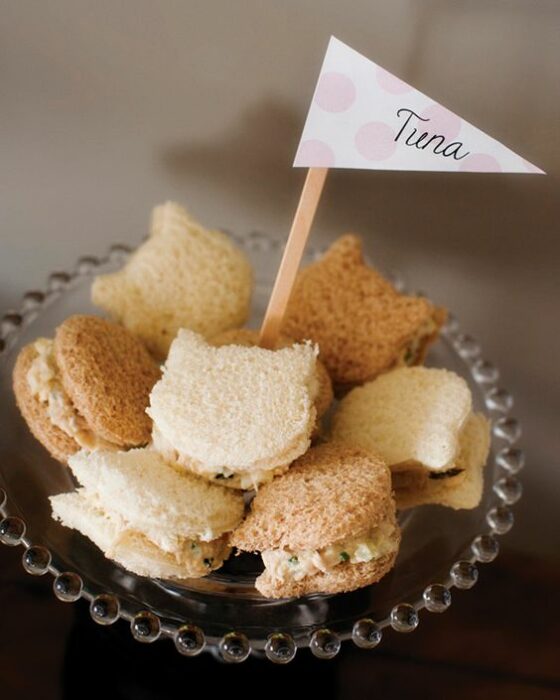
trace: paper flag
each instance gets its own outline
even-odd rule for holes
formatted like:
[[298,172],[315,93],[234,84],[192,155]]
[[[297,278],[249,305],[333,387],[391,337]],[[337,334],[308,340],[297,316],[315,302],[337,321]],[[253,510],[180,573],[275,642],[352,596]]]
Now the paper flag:
[[335,38],[331,37],[294,163],[295,167],[328,167],[362,169],[531,173],[544,174],[541,170],[452,112]]

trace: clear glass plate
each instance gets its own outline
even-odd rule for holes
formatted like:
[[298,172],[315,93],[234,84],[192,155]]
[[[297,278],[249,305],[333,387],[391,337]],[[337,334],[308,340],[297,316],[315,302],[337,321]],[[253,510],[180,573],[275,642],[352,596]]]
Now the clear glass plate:
[[[462,332],[452,316],[429,355],[427,365],[448,368],[464,376],[472,390],[476,410],[483,411],[492,419],[492,449],[485,475],[484,497],[477,510],[457,511],[437,506],[422,506],[401,515],[402,544],[395,568],[379,583],[349,594],[308,596],[303,598],[273,601],[262,598],[252,584],[261,567],[259,558],[248,555],[231,559],[220,571],[204,579],[170,582],[135,576],[107,559],[87,538],[52,521],[48,496],[73,489],[75,484],[69,470],[55,461],[29,433],[15,405],[11,384],[12,367],[20,347],[39,336],[52,336],[56,326],[72,313],[98,313],[89,300],[92,275],[117,270],[131,251],[117,244],[104,259],[82,258],[73,272],[51,274],[46,292],[31,291],[24,295],[21,308],[2,317],[0,328],[0,423],[2,427],[0,450],[0,539],[5,545],[23,545],[23,567],[33,575],[52,574],[54,593],[62,600],[71,602],[83,598],[89,601],[92,618],[100,624],[112,624],[121,617],[130,622],[132,634],[140,641],[151,642],[163,637],[172,637],[180,654],[195,655],[205,648],[231,662],[243,661],[251,653],[263,653],[276,664],[291,661],[298,647],[309,646],[316,656],[327,659],[336,655],[342,640],[351,639],[360,647],[374,648],[388,625],[400,632],[414,631],[419,622],[419,611],[442,612],[450,606],[452,588],[471,588],[477,580],[477,562],[491,562],[499,552],[497,536],[508,532],[514,522],[510,507],[521,497],[521,484],[515,475],[523,466],[523,453],[514,446],[520,435],[519,423],[509,414],[514,400],[498,384],[498,370],[482,358],[478,342]],[[235,237],[251,258],[257,275],[251,324],[256,327],[263,315],[282,250],[279,242],[254,232],[246,237]],[[307,254],[308,262],[319,254],[310,249]]]

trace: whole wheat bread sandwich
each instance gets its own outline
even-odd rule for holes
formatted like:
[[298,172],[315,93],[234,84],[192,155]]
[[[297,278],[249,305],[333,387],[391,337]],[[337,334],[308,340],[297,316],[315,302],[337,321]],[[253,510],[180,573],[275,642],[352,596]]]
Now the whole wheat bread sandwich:
[[138,575],[162,578],[190,578],[203,576],[220,567],[229,554],[228,533],[235,528],[242,518],[244,509],[243,498],[238,493],[210,483],[184,471],[179,471],[164,462],[158,454],[144,448],[121,452],[100,450],[92,453],[83,450],[70,457],[69,466],[81,486],[75,491],[50,497],[53,517],[65,526],[79,531],[97,545],[106,556]]
[[490,440],[489,422],[482,414],[473,412],[471,391],[463,378],[448,370],[422,367],[395,369],[362,386],[354,389],[341,401],[333,418],[331,438],[336,441],[374,451],[390,466],[398,508],[405,509],[421,504],[436,503],[458,509],[473,509],[479,504],[483,491],[483,469],[488,456]]
[[151,391],[148,412],[153,421],[153,446],[168,460],[206,478],[232,488],[253,489],[287,469],[291,463],[308,449],[316,420],[315,403],[318,391],[316,348],[309,344],[300,344],[273,351],[256,347],[232,346],[213,347],[203,337],[183,328],[173,342],[161,378]]
[[349,387],[361,384],[396,366],[422,364],[428,345],[435,340],[445,317],[444,309],[436,308],[428,299],[400,294],[389,281],[364,261],[361,239],[348,233],[335,241],[322,258],[299,272],[288,306],[282,332],[298,340],[308,339],[318,344],[321,357],[337,389],[343,391]]
[[340,593],[369,585],[381,579],[394,565],[400,542],[400,532],[397,524],[389,470],[380,459],[367,451],[339,444],[323,444],[311,449],[294,463],[288,472],[262,487],[254,497],[249,515],[231,536],[231,543],[241,551],[260,552],[265,566],[264,572],[256,579],[256,587],[263,596],[270,598],[283,598],[318,593]]
[[153,209],[150,237],[135,252],[121,271],[96,277],[92,287],[92,301],[138,336],[158,359],[165,359],[171,343],[180,328],[189,328],[207,336],[244,324],[248,317],[252,288],[252,270],[247,258],[223,232],[206,229],[177,204],[168,202]]
[[57,460],[64,462],[82,447],[87,449],[108,448],[116,449],[143,445],[149,442],[151,433],[151,421],[145,412],[150,392],[160,375],[159,369],[142,343],[122,326],[95,316],[77,315],[67,318],[56,330],[54,339],[40,338],[22,349],[16,361],[13,374],[13,385],[17,404],[32,433]]

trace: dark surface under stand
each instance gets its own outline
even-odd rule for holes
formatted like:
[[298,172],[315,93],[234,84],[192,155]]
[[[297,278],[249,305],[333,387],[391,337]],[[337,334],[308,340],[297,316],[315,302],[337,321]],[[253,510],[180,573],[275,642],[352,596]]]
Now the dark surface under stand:
[[480,565],[480,579],[473,591],[454,591],[450,611],[442,615],[422,613],[418,630],[407,636],[388,630],[376,651],[361,651],[348,642],[334,661],[318,661],[306,650],[300,650],[295,660],[283,668],[275,666],[265,659],[252,658],[237,667],[221,663],[208,653],[193,659],[180,657],[169,639],[145,646],[132,639],[128,625],[121,621],[109,628],[100,627],[90,619],[87,603],[65,604],[53,597],[51,577],[33,578],[24,572],[20,563],[22,547],[0,547],[0,684],[4,700],[75,700],[88,691],[88,697],[109,697],[113,700],[146,700],[185,697],[199,686],[220,697],[262,698],[267,688],[286,693],[286,697],[298,697],[298,687],[314,697],[348,700],[370,698],[473,698],[549,700],[560,698],[560,648],[556,631],[560,620],[555,598],[560,587],[560,567],[542,560],[525,558],[506,549],[492,565]]

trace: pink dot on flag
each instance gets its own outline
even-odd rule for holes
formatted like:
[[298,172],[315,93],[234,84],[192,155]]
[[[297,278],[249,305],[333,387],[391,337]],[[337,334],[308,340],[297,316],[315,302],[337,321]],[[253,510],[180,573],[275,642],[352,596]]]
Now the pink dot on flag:
[[387,92],[393,94],[401,94],[411,91],[412,87],[384,69],[380,67],[377,67],[376,78],[380,87]]
[[437,103],[433,103],[421,113],[421,116],[430,120],[429,122],[422,122],[422,126],[426,126],[431,132],[445,136],[448,139],[454,139],[459,133],[461,128],[462,122],[461,118]]
[[355,144],[358,151],[362,156],[369,160],[374,161],[384,160],[390,157],[396,149],[395,134],[393,130],[388,124],[381,122],[370,122],[359,128],[355,136]]
[[469,172],[501,172],[502,168],[496,159],[492,155],[477,153],[479,154],[471,154],[460,162],[459,169],[460,171]]
[[335,72],[328,72],[321,75],[318,84],[314,99],[315,103],[322,109],[328,112],[342,112],[348,109],[354,103],[356,96],[356,89],[352,80],[347,76],[341,73]]
[[333,167],[335,162],[335,157],[331,148],[323,141],[316,139],[301,142],[296,155],[294,164],[297,166],[318,167]]

